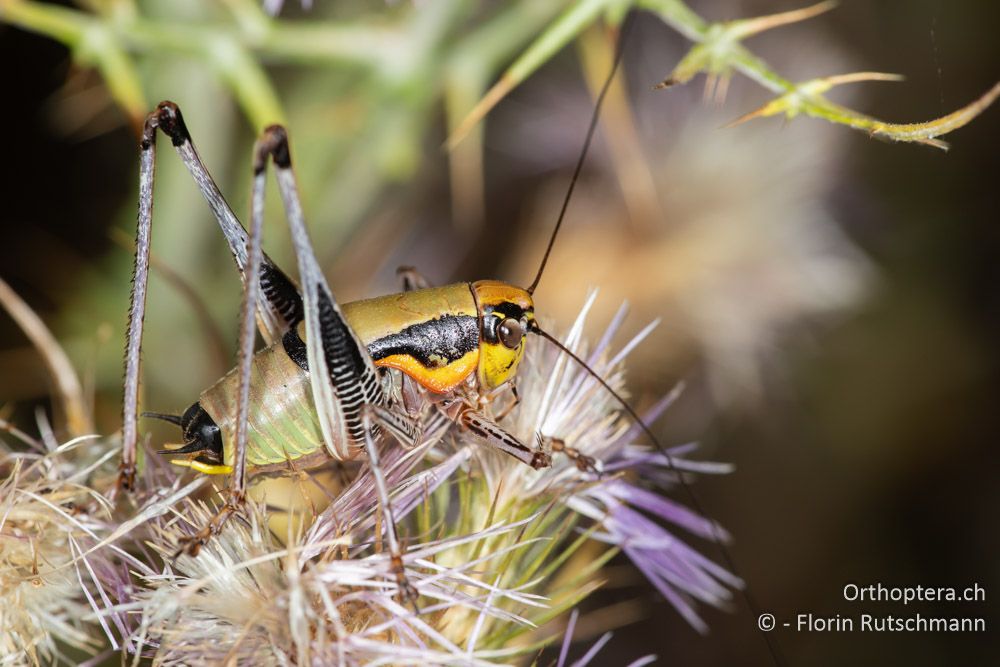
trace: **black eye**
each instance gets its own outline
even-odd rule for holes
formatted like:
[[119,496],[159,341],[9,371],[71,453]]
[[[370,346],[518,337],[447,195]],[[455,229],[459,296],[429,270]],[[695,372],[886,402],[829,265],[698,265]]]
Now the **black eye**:
[[516,349],[520,343],[524,335],[523,327],[518,320],[511,318],[504,319],[497,329],[498,337],[505,346],[510,349]]

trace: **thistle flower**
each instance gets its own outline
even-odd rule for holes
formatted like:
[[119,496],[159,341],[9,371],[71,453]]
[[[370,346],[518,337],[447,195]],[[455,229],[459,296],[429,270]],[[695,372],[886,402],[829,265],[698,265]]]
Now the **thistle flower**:
[[[730,599],[730,588],[742,586],[742,581],[686,545],[652,517],[709,540],[729,538],[721,528],[643,486],[655,482],[665,489],[676,484],[678,472],[726,473],[731,469],[726,465],[692,462],[682,458],[695,448],[692,444],[670,450],[668,455],[650,451],[648,444],[640,444],[642,427],[621,418],[618,401],[579,366],[570,362],[555,346],[534,345],[518,385],[522,403],[511,413],[512,432],[527,442],[535,434],[558,437],[597,462],[600,471],[582,471],[572,457],[555,455],[551,469],[530,472],[513,462],[495,456],[482,461],[484,476],[498,507],[555,505],[549,512],[568,510],[579,519],[588,519],[593,527],[588,538],[620,548],[694,627],[704,633],[708,629],[694,609],[694,599],[719,607]],[[621,307],[590,354],[583,355],[582,331],[597,294],[591,294],[564,342],[620,393],[625,389],[621,362],[656,327],[654,321],[615,355],[606,354],[611,341],[626,316],[627,308]],[[648,409],[643,420],[650,424],[669,407],[681,390],[681,386]]]
[[93,610],[107,609],[129,584],[128,572],[122,569],[123,563],[142,570],[145,565],[121,549],[96,549],[100,536],[111,532],[110,509],[105,498],[85,485],[91,472],[114,455],[114,451],[93,459],[92,436],[79,437],[53,449],[18,433],[32,448],[27,452],[15,452],[0,442],[0,470],[6,475],[0,486],[0,664],[76,664],[65,651],[94,653],[106,643],[100,636],[106,634],[114,648],[120,648],[116,638],[128,634],[127,620],[115,612],[95,616]]
[[[720,534],[709,522],[651,489],[676,484],[678,474],[728,471],[726,466],[686,461],[690,445],[661,454],[638,442],[641,428],[622,418],[616,399],[558,350],[540,341],[531,347],[518,385],[521,403],[507,411],[503,395],[485,408],[506,414],[500,422],[525,442],[560,437],[572,450],[553,451],[553,467],[537,471],[482,447],[440,414],[429,409],[418,444],[408,449],[387,442],[380,457],[403,542],[406,578],[420,596],[411,607],[401,601],[373,477],[367,464],[359,463],[353,479],[323,510],[311,510],[306,522],[290,522],[286,537],[271,533],[267,503],[253,501],[194,557],[177,553],[178,542],[212,519],[213,505],[192,495],[209,482],[205,476],[190,481],[158,457],[147,456],[133,511],[114,514],[102,490],[111,483],[98,473],[117,453],[113,442],[102,442],[70,460],[62,460],[81,440],[46,453],[11,459],[4,488],[3,555],[3,594],[10,598],[2,622],[7,660],[38,663],[58,660],[59,643],[93,654],[105,647],[155,659],[156,664],[504,664],[561,640],[559,664],[565,664],[577,614],[565,631],[552,624],[599,586],[599,568],[617,552],[625,552],[694,627],[704,632],[695,604],[723,605],[739,580],[682,542],[666,525],[708,538]],[[595,296],[591,295],[565,341],[620,392],[624,383],[622,361],[653,326],[612,356],[607,350],[626,313],[623,307],[588,354],[581,333]],[[645,419],[654,420],[671,404],[676,391],[648,409]],[[573,664],[587,664],[610,638],[608,633]],[[578,466],[581,456],[594,457],[595,467]],[[31,588],[31,576],[43,577],[46,586]]]

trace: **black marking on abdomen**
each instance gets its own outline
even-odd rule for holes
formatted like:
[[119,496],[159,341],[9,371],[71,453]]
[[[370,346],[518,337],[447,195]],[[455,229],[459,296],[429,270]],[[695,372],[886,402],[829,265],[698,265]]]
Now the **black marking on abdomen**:
[[444,366],[461,358],[479,346],[479,331],[478,318],[470,315],[445,315],[438,318],[407,327],[399,332],[384,337],[369,343],[368,350],[373,359],[377,361],[393,355],[407,355],[415,359],[427,368],[436,368]]

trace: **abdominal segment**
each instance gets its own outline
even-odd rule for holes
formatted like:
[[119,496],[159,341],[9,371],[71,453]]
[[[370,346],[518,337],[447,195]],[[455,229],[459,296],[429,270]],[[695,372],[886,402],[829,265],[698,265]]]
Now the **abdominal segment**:
[[[279,342],[260,351],[254,356],[251,372],[250,407],[248,422],[247,465],[257,467],[294,462],[310,455],[329,450],[325,447],[313,400],[309,375],[292,359]],[[225,464],[233,465],[238,391],[238,371],[234,369],[201,395],[199,402],[222,430]]]

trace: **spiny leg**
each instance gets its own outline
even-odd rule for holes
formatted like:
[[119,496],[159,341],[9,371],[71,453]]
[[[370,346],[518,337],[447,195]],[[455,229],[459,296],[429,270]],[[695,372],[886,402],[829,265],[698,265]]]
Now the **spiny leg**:
[[[249,420],[251,377],[255,338],[255,309],[259,291],[259,280],[245,280],[241,308],[238,367],[239,376],[233,464],[226,503],[214,519],[195,535],[185,540],[187,552],[194,557],[203,545],[212,535],[218,534],[230,516],[241,508],[246,499],[246,455]],[[259,274],[263,260],[262,241],[264,209],[264,196],[266,173],[257,167],[255,162],[251,202],[250,225],[247,253],[246,273],[251,276]]]
[[230,488],[227,493],[225,502],[212,519],[193,535],[181,537],[179,541],[179,547],[172,556],[176,559],[180,554],[185,553],[192,557],[197,556],[204,545],[213,537],[219,534],[227,521],[234,514],[241,510],[246,496],[235,497]]
[[145,310],[146,292],[148,282],[150,247],[150,230],[152,216],[156,131],[160,119],[154,111],[145,121],[140,148],[140,191],[135,255],[125,355],[122,444],[122,457],[115,493],[135,490],[137,436],[139,367]]
[[420,419],[384,407],[370,404],[365,407],[370,419],[376,427],[376,431],[384,431],[393,437],[404,449],[411,449],[420,441],[423,431]]
[[575,465],[582,472],[591,472],[599,477],[602,473],[602,467],[600,461],[590,456],[584,454],[577,449],[567,445],[563,439],[538,435],[537,436],[540,448],[547,441],[552,452],[565,454]]
[[[225,199],[199,155],[187,128],[179,107],[172,102],[164,101],[148,116],[147,125],[151,122],[169,137],[183,163],[195,181],[211,210],[229,246],[231,253],[244,281],[252,274],[248,269],[248,234]],[[286,330],[296,325],[302,318],[302,303],[295,284],[264,253],[262,262],[257,272],[260,287],[256,304],[261,333],[268,343],[278,340]]]
[[374,440],[382,428],[403,441],[414,438],[415,433],[405,417],[382,409],[386,399],[375,366],[363,345],[348,325],[319,267],[308,236],[291,161],[287,132],[281,126],[271,126],[264,131],[255,155],[255,173],[263,175],[269,156],[276,166],[276,176],[293,242],[301,281],[305,320],[305,341],[314,401],[328,451],[337,459],[347,459],[349,443],[360,443],[366,447],[389,538],[392,565],[400,595],[415,603],[418,592],[407,582],[387,489]]
[[405,602],[410,602],[419,613],[416,603],[420,593],[406,577],[402,551],[391,506],[388,489],[378,457],[378,450],[371,433],[376,423],[380,424],[403,444],[413,445],[419,437],[419,430],[415,423],[408,419],[379,406],[366,405],[362,412],[365,429],[364,441],[381,509],[388,539],[392,571],[400,597]]
[[[250,282],[259,283],[256,300],[256,310],[261,333],[268,342],[279,339],[286,330],[296,325],[302,318],[302,302],[294,283],[265,256],[254,272],[248,266],[248,235],[229,206],[197,153],[178,106],[166,100],[147,116],[140,145],[140,189],[135,260],[125,355],[122,444],[123,452],[115,494],[123,490],[132,490],[135,486],[139,370],[148,279],[155,167],[156,130],[161,130],[167,135],[207,201],[225,237],[245,283]],[[258,275],[257,281],[247,281],[247,275]]]
[[533,450],[524,445],[514,436],[495,423],[485,415],[471,408],[467,408],[458,415],[458,423],[485,444],[514,457],[518,460],[534,469],[539,469],[551,466],[551,457],[541,449]]
[[267,128],[259,141],[255,157],[255,172],[263,175],[269,158],[275,163],[278,184],[293,242],[302,288],[307,361],[317,413],[328,451],[334,458],[345,459],[350,456],[349,443],[362,443],[366,435],[361,412],[365,404],[385,405],[386,398],[375,367],[366,349],[349,326],[334,298],[315,256],[306,227],[291,160],[287,134],[281,126],[274,125]]

